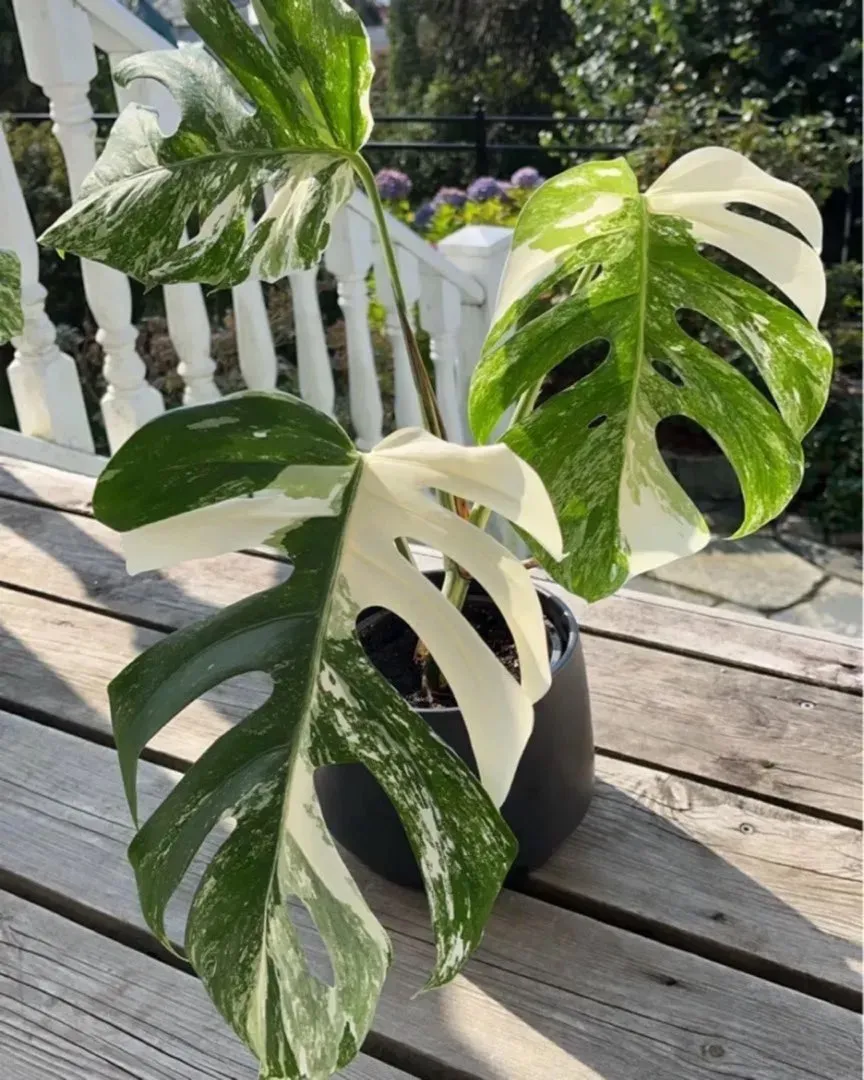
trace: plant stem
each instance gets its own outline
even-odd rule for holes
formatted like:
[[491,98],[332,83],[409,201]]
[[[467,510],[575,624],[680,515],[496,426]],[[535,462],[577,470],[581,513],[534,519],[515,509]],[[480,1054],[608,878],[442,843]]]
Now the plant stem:
[[[471,581],[457,571],[448,568],[443,587],[444,596],[459,610],[463,608]],[[541,377],[538,381],[529,387],[519,399],[508,424],[508,429],[528,416],[533,410],[545,379]],[[487,528],[492,512],[489,508],[475,504],[468,518],[469,522],[483,531]]]
[[[410,318],[409,311],[400,276],[394,248],[390,237],[384,209],[372,171],[361,154],[351,156],[352,164],[363,185],[372,206],[382,250],[386,263],[401,330],[408,354],[414,383],[418,395],[424,427],[432,434],[446,441],[446,434],[434,389],[425,365]],[[467,508],[449,492],[438,491],[438,499],[444,507],[457,515],[467,516]],[[397,545],[409,561],[413,562],[406,538],[399,538]],[[445,564],[448,573],[458,571],[452,560],[445,556]]]
[[394,249],[386,222],[385,211],[370,168],[362,156],[356,154],[352,159],[352,163],[372,204],[382,249],[389,274],[394,299],[402,333],[408,353],[415,385],[420,403],[424,425],[429,432],[441,439],[446,439],[444,427],[434,390],[430,379],[412,327],[401,281]]
[[[470,579],[452,569],[447,570],[443,587],[444,594],[457,609],[462,610],[470,585]],[[516,405],[507,425],[507,430],[526,419],[533,411],[544,381],[544,375],[523,393]],[[571,297],[578,295],[590,282],[598,270],[598,264],[589,264],[582,268],[570,292]],[[485,532],[491,517],[491,511],[483,506],[475,505],[467,518],[470,522]]]

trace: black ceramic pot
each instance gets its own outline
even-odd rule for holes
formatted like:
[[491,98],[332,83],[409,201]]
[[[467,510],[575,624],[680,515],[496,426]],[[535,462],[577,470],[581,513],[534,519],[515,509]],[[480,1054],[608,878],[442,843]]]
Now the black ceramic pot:
[[[538,584],[537,590],[550,630],[551,689],[535,706],[535,724],[501,813],[519,841],[519,849],[509,879],[542,866],[578,825],[586,812],[592,795],[594,775],[594,752],[588,688],[578,626],[572,613],[564,602]],[[421,886],[421,876],[398,815],[377,782],[362,764],[326,766],[317,771],[315,781],[325,820],[335,838],[373,870],[397,884]],[[454,708],[416,710],[476,774],[476,765],[460,710]],[[467,603],[489,602],[474,582]],[[387,613],[377,613],[370,618],[393,618]],[[440,574],[428,575],[440,583]]]

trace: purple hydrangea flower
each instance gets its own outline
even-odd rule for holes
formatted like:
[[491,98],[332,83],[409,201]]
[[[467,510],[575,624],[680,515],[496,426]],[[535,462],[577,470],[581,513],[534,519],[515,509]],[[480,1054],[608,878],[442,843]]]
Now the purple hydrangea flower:
[[477,202],[484,202],[496,198],[506,197],[506,193],[502,185],[497,179],[490,177],[479,177],[472,182],[467,191],[468,198],[472,201]]
[[531,166],[525,166],[515,171],[511,178],[512,185],[517,188],[530,189],[538,187],[543,183],[545,178],[541,176],[538,170]]
[[400,200],[408,198],[412,189],[412,182],[406,174],[396,169],[388,169],[384,168],[377,173],[375,179],[377,189],[382,198],[388,200]]
[[449,205],[458,208],[463,207],[468,199],[468,195],[463,189],[456,187],[441,187],[434,197],[433,204],[436,208],[443,205]]
[[416,228],[422,229],[426,228],[434,216],[437,208],[430,202],[425,202],[414,212],[413,223]]

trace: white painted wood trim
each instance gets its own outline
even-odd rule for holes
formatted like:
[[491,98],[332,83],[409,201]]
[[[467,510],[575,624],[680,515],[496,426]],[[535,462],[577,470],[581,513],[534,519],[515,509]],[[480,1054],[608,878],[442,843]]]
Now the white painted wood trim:
[[0,428],[0,454],[90,477],[96,477],[101,473],[108,461],[105,457],[76,450],[8,429]]
[[102,50],[109,53],[116,51],[141,52],[160,50],[174,47],[170,42],[140,19],[128,8],[114,0],[76,0],[76,2],[90,17],[95,43]]
[[[470,274],[463,271],[402,222],[387,213],[386,218],[389,231],[393,243],[405,249],[418,258],[422,266],[450,282],[458,288],[466,302],[481,305],[486,301],[486,293],[482,284]],[[374,212],[367,196],[358,190],[353,195],[348,205],[349,209],[363,217],[372,227],[376,227]]]

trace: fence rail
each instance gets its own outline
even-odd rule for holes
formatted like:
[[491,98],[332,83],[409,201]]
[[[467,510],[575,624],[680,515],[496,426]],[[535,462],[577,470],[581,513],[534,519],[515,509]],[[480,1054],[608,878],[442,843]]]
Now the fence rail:
[[[480,97],[474,99],[473,112],[462,114],[428,115],[418,114],[396,114],[375,117],[375,128],[409,124],[448,125],[471,125],[474,139],[460,141],[412,139],[402,141],[380,140],[368,142],[368,149],[375,151],[410,151],[422,153],[473,153],[475,175],[486,175],[489,171],[489,153],[512,152],[530,153],[544,150],[536,143],[491,141],[492,126],[505,124],[510,127],[547,128],[606,126],[632,128],[638,125],[637,119],[626,117],[584,117],[537,115],[508,115],[488,114]],[[625,153],[634,148],[635,138],[614,144],[599,141],[571,144],[556,144],[555,151],[582,155],[613,154]],[[49,113],[27,112],[10,113],[11,120],[19,122],[38,122],[51,120]],[[117,113],[95,113],[92,118],[99,124],[112,123],[117,119]]]
[[[473,101],[473,111],[460,114],[429,115],[410,113],[376,116],[375,131],[396,125],[470,126],[473,138],[458,140],[435,139],[377,140],[367,143],[368,149],[379,153],[460,154],[473,155],[473,169],[476,176],[489,175],[491,153],[542,153],[546,149],[536,143],[491,141],[496,126],[554,130],[578,128],[586,132],[593,127],[619,128],[626,137],[618,141],[588,140],[576,143],[557,142],[549,149],[558,154],[579,157],[626,154],[639,147],[640,118],[631,116],[566,116],[489,114],[479,95]],[[825,231],[824,260],[830,264],[862,258],[861,191],[860,163],[853,169],[848,190],[839,189],[832,193],[823,208]],[[13,121],[26,123],[52,120],[48,113],[32,112],[16,112],[8,115]],[[116,113],[96,113],[92,116],[101,131],[118,117]]]

